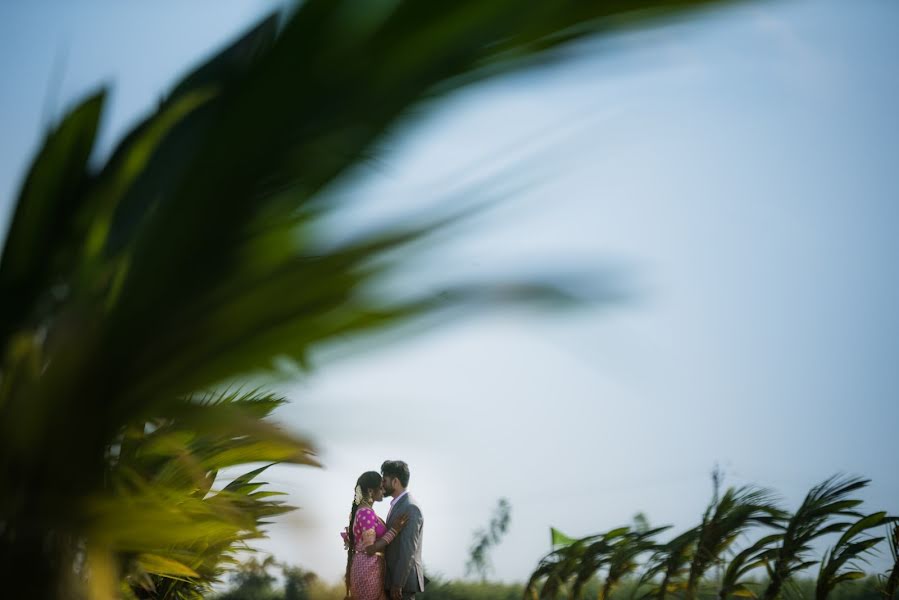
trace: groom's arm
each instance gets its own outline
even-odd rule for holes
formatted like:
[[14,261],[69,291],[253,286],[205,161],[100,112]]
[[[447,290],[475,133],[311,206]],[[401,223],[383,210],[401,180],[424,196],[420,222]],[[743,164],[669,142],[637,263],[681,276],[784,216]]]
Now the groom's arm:
[[415,548],[420,543],[423,521],[420,509],[416,505],[411,505],[407,513],[409,518],[404,529],[392,543],[399,545],[395,566],[391,571],[390,588],[403,588],[414,564]]

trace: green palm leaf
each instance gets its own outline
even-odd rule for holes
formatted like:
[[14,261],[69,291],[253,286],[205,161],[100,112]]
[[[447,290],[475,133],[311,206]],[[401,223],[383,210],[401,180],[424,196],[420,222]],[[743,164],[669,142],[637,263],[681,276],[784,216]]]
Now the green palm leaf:
[[895,518],[888,517],[885,512],[878,512],[863,517],[849,526],[835,544],[825,555],[820,567],[815,592],[816,600],[825,600],[839,583],[864,577],[865,573],[854,562],[859,560],[875,546],[885,539],[881,537],[868,537],[858,540],[867,530],[894,522]]
[[893,600],[899,590],[899,524],[893,524],[889,531],[888,537],[889,541],[890,554],[892,561],[892,565],[886,574],[881,577],[882,588],[881,591],[884,600]]
[[623,559],[621,551],[624,547],[625,542],[631,535],[631,527],[620,527],[604,533],[591,536],[582,540],[586,545],[581,553],[577,553],[578,564],[572,573],[574,577],[571,589],[571,595],[574,599],[580,597],[584,586],[599,570],[611,562],[615,549],[619,548],[619,558]]
[[[529,65],[525,59],[587,34],[646,23],[646,18],[707,2],[651,0],[629,3],[564,1],[556,3],[464,0],[445,5],[407,1],[374,5],[364,16],[348,0],[308,0],[278,27],[273,15],[182,80],[152,114],[126,135],[102,165],[89,164],[106,95],[101,90],[78,105],[50,132],[24,180],[0,260],[0,471],[7,492],[0,500],[0,564],[7,575],[27,584],[22,597],[48,598],[87,593],[110,596],[124,578],[127,593],[186,598],[198,596],[222,571],[234,549],[261,535],[265,519],[290,509],[261,489],[251,473],[229,489],[214,490],[220,470],[258,462],[315,463],[309,443],[277,427],[266,416],[281,401],[264,394],[203,396],[228,382],[268,369],[286,355],[305,367],[315,349],[451,305],[571,298],[552,280],[500,281],[496,286],[461,283],[449,290],[393,300],[370,291],[390,268],[384,257],[428,234],[442,219],[419,226],[392,226],[338,241],[322,236],[326,189],[376,151],[380,141],[412,111],[472,81]],[[574,558],[553,571],[557,587],[575,571]]]
[[782,534],[771,534],[761,538],[751,545],[738,553],[729,561],[721,579],[719,591],[719,599],[726,600],[729,596],[748,597],[755,597],[754,593],[748,588],[743,580],[744,576],[754,569],[768,565],[765,559],[766,552],[770,551],[774,545],[782,541]]
[[686,585],[686,576],[689,572],[689,566],[699,534],[699,528],[695,527],[683,532],[657,549],[648,561],[635,590],[646,584],[652,582],[655,577],[661,575],[660,583],[642,595],[641,600],[652,598],[663,600],[668,593],[684,589]]
[[765,523],[782,514],[774,504],[770,492],[750,487],[729,488],[719,500],[709,506],[699,527],[695,551],[691,560],[685,596],[688,600],[695,598],[700,580],[710,567],[721,562],[721,556],[727,551],[738,536],[752,526]]
[[636,571],[639,565],[638,558],[648,552],[656,551],[659,547],[653,538],[670,528],[666,526],[640,532],[634,531],[629,533],[624,537],[616,541],[608,557],[608,568],[605,580],[598,597],[602,600],[609,598],[613,591],[623,578]]
[[852,509],[860,504],[860,500],[845,498],[850,494],[867,486],[870,480],[854,477],[834,476],[811,489],[798,510],[785,521],[783,537],[778,548],[767,551],[761,556],[768,561],[770,581],[763,594],[764,600],[773,600],[778,597],[784,584],[796,573],[817,563],[815,560],[806,560],[811,541],[828,533],[842,531],[850,527],[851,523],[847,522],[827,523],[835,516],[861,516]]

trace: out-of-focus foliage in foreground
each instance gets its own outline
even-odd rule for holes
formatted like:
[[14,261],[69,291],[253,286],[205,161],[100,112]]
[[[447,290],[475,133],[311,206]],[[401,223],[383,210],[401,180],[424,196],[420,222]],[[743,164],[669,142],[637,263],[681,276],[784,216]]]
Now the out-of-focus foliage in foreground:
[[704,3],[671,0],[522,2],[506,0],[439,3],[413,1],[355,3],[336,0],[306,0],[285,20],[272,16],[178,83],[150,116],[125,135],[106,160],[97,161],[94,143],[108,97],[102,89],[71,109],[47,135],[22,184],[0,261],[0,567],[8,586],[15,582],[21,598],[198,597],[221,573],[233,551],[261,533],[267,518],[287,510],[257,480],[257,469],[222,487],[215,485],[219,469],[255,463],[315,464],[310,445],[265,419],[282,400],[261,392],[220,392],[222,383],[271,366],[277,357],[288,357],[304,367],[316,345],[374,330],[451,302],[564,297],[559,288],[536,281],[496,283],[492,290],[459,282],[459,288],[394,301],[370,294],[370,285],[391,263],[375,260],[421,236],[430,225],[396,226],[336,242],[322,237],[323,190],[377,150],[376,143],[413,108],[472,81],[530,64],[526,59],[589,33],[640,24],[657,15]]

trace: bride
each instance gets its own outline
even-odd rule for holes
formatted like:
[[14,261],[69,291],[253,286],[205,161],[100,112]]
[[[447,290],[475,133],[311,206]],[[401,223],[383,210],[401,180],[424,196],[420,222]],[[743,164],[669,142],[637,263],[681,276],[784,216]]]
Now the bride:
[[358,479],[348,527],[341,533],[348,553],[346,576],[347,597],[356,600],[387,600],[384,581],[385,566],[383,551],[405,526],[407,516],[400,517],[394,527],[388,530],[384,521],[379,518],[372,507],[374,502],[383,500],[382,479],[380,474],[373,471],[363,473]]

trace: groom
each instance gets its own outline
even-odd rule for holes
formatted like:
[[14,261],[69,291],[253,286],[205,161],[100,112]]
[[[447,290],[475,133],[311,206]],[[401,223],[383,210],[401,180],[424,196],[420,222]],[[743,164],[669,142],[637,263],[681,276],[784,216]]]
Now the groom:
[[421,509],[407,491],[410,475],[409,466],[404,461],[388,460],[381,465],[382,485],[385,495],[393,496],[387,518],[387,526],[390,527],[401,514],[409,514],[406,525],[393,542],[387,546],[385,553],[386,570],[385,585],[390,600],[413,600],[416,593],[424,591],[425,582],[421,556],[423,521]]

